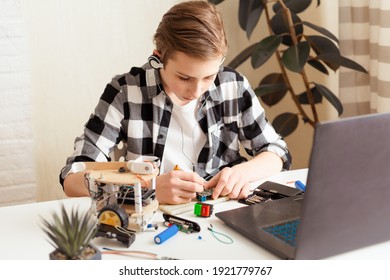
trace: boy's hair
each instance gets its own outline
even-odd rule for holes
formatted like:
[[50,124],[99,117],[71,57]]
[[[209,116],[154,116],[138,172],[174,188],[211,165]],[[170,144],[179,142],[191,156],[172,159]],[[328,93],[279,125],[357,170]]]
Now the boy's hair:
[[213,4],[203,1],[188,1],[173,6],[163,17],[154,36],[154,40],[157,51],[161,54],[160,61],[166,61],[171,58],[173,53],[179,51],[196,58],[205,59],[215,58],[220,55],[226,56],[228,46],[225,32],[221,16]]

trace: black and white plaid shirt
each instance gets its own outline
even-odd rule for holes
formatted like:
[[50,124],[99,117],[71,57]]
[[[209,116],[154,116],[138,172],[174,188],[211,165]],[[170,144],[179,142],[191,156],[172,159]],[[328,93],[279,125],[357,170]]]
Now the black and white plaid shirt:
[[[75,139],[74,152],[66,161],[66,166],[61,170],[60,179],[61,185],[73,162],[84,161],[109,161],[111,152],[120,141],[124,141],[127,145],[127,160],[134,159],[142,155],[156,156],[162,160],[169,127],[173,104],[169,97],[164,93],[159,71],[146,64],[141,68],[133,67],[128,73],[114,77],[106,87],[93,114],[85,125],[84,134]],[[264,111],[245,77],[230,68],[221,67],[216,79],[209,89],[201,96],[196,116],[202,130],[206,135],[207,140],[199,155],[196,170],[199,175],[203,177],[214,175],[225,166],[230,166],[243,161],[244,157],[240,153],[240,143],[249,155],[255,156],[264,151],[270,151],[275,153],[284,161],[283,169],[289,169],[291,158],[285,142],[275,131],[265,117]]]

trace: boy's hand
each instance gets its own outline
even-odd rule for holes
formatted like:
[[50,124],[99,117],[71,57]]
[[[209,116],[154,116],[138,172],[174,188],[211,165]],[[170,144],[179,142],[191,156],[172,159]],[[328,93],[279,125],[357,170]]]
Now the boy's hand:
[[197,192],[202,192],[204,189],[204,179],[194,172],[190,172],[178,171],[175,170],[161,175],[156,178],[156,197],[160,204],[181,204],[191,202],[191,200],[195,198]]
[[235,170],[234,168],[226,167],[217,174],[211,179],[204,184],[206,189],[214,188],[212,198],[215,199],[221,196],[227,196],[232,199],[236,199],[245,198],[249,195],[249,181],[243,177],[240,173]]

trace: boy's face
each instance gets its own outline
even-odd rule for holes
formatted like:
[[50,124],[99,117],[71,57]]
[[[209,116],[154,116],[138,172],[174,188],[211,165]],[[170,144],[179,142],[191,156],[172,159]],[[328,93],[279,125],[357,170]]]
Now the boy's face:
[[223,59],[222,55],[208,60],[201,60],[197,58],[194,58],[182,52],[176,52],[171,58],[164,62],[164,68],[160,70],[163,82],[164,88],[167,94],[173,101],[176,105],[184,105],[193,100],[199,98],[202,94],[206,92],[214,81],[218,72]]

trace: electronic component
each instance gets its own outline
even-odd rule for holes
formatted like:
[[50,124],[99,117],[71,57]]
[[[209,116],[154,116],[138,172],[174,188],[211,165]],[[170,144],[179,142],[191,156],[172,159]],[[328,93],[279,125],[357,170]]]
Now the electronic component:
[[165,221],[164,224],[165,226],[169,226],[173,224],[177,225],[180,231],[188,233],[197,232],[199,232],[201,229],[199,225],[195,222],[181,218],[176,216],[170,215],[166,213],[163,213],[163,217]]
[[115,239],[128,247],[135,241],[135,233],[132,231],[122,227],[119,227],[101,223],[98,225],[98,229],[96,233],[95,237],[102,237],[106,238]]
[[203,202],[210,198],[212,196],[213,192],[214,189],[208,189],[198,193],[196,195],[197,199],[201,202]]
[[[117,201],[119,204],[123,204],[134,205],[134,194],[135,196],[134,188],[133,186],[129,186],[125,185],[127,186],[121,186],[119,187],[119,191],[117,194]],[[155,190],[144,187],[142,188],[141,189],[141,197],[142,205],[144,206],[150,204],[150,202],[154,200],[155,198]]]
[[156,244],[160,244],[162,243],[173,236],[179,231],[179,227],[175,224],[172,224],[166,229],[154,237],[154,240]]
[[260,203],[279,199],[283,198],[297,195],[302,194],[302,191],[298,190],[294,188],[274,182],[270,181],[266,181],[257,187],[247,198],[243,199],[239,199],[238,202],[248,205]]
[[142,156],[135,160],[129,160],[126,165],[126,166],[132,173],[139,174],[153,174],[156,170],[157,166],[158,168],[160,164],[159,158],[152,156]]
[[194,214],[197,216],[206,217],[210,217],[213,211],[213,206],[212,204],[202,203],[196,203],[194,206]]

